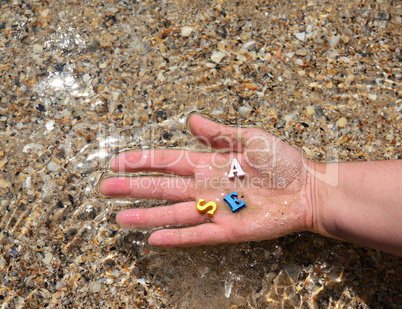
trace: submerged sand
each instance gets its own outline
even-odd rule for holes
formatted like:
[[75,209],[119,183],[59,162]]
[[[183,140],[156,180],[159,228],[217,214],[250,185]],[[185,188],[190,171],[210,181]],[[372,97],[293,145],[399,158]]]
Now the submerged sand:
[[162,250],[147,245],[148,232],[121,230],[115,222],[115,214],[121,209],[159,205],[165,201],[117,200],[102,198],[94,189],[112,155],[127,148],[157,147],[202,149],[186,131],[185,116],[195,110],[223,124],[261,127],[304,152],[306,157],[320,161],[356,161],[401,159],[402,101],[401,43],[402,7],[399,1],[388,0],[368,1],[299,1],[32,1],[2,1],[0,9],[0,279],[0,304],[5,308],[318,308],[326,307],[398,308],[402,302],[401,258],[308,233],[293,234],[278,240],[198,248]]

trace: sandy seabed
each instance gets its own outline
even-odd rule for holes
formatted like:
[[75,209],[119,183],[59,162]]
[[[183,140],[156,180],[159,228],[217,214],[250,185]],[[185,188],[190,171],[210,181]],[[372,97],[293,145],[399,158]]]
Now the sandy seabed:
[[197,111],[221,123],[262,128],[301,150],[307,157],[320,161],[356,161],[401,159],[402,101],[401,43],[402,6],[399,1],[385,0],[281,1],[27,1],[1,1],[0,10],[0,75],[0,304],[1,308],[355,308],[398,308],[402,303],[401,258],[308,233],[301,233],[270,241],[185,249],[158,250],[146,244],[150,232],[121,230],[114,221],[117,211],[130,207],[147,207],[166,202],[107,199],[98,195],[96,189],[99,178],[107,172],[107,163],[112,155],[127,148],[141,149],[148,147],[201,149],[201,145],[192,142],[183,120],[190,112]]

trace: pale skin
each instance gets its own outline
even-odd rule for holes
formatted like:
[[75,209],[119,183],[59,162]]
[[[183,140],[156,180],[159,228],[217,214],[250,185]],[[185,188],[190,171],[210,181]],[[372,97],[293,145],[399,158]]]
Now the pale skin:
[[[194,113],[188,120],[188,126],[194,137],[215,151],[207,152],[193,152],[182,150],[154,150],[130,151],[119,154],[110,162],[110,168],[117,172],[131,173],[149,171],[163,173],[167,176],[123,176],[104,179],[100,186],[100,191],[104,196],[162,199],[176,202],[168,206],[160,206],[144,209],[131,209],[122,211],[117,214],[116,220],[121,226],[134,229],[161,227],[148,238],[151,245],[167,247],[189,246],[274,239],[294,232],[308,231],[378,249],[398,255],[402,254],[402,160],[376,162],[331,164],[316,163],[303,157],[301,153],[279,139],[260,129],[230,127],[210,121]],[[244,200],[246,207],[234,213],[223,197],[235,190],[239,200]],[[196,206],[199,199],[216,202],[217,209],[214,215],[199,211]],[[246,175],[241,177],[228,178],[233,158],[237,159]]]

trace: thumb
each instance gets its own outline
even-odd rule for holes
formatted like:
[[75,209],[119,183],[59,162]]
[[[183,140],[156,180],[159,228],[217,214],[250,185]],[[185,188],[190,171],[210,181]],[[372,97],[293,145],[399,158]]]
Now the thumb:
[[192,134],[201,142],[207,146],[217,149],[221,150],[239,152],[243,152],[244,144],[248,137],[247,134],[247,130],[239,127],[233,127],[217,123],[209,120],[194,112],[188,119],[187,124]]

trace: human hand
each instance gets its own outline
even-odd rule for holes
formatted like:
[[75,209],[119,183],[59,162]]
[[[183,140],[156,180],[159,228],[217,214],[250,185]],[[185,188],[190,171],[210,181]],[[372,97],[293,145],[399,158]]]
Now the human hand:
[[[208,120],[197,114],[193,114],[188,120],[188,125],[193,135],[201,142],[219,151],[210,153],[181,150],[150,150],[130,151],[119,154],[110,162],[110,168],[115,171],[125,172],[155,171],[171,175],[166,177],[142,176],[107,178],[100,183],[100,191],[104,196],[164,199],[179,202],[172,205],[155,207],[147,209],[131,209],[118,212],[116,219],[118,224],[130,228],[176,227],[154,231],[148,240],[150,244],[163,247],[186,246],[272,239],[291,233],[310,229],[310,221],[309,174],[304,166],[310,162],[299,152],[279,139],[260,129],[252,128],[239,128],[222,125]],[[244,201],[247,206],[234,213],[223,198],[235,190],[238,194],[238,199]],[[215,215],[199,212],[196,206],[199,199],[216,202],[217,208]],[[232,162],[235,157],[246,175],[241,177],[228,178]]]

